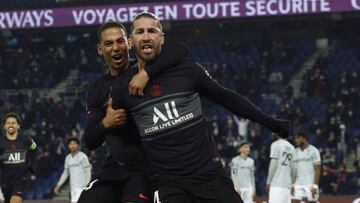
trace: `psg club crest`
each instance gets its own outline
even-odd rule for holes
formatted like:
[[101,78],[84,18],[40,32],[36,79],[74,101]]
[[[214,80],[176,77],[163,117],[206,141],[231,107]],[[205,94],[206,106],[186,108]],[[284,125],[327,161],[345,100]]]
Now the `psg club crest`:
[[156,85],[152,85],[150,91],[151,96],[156,97],[157,97],[161,96],[162,92],[161,90],[161,86],[157,84]]

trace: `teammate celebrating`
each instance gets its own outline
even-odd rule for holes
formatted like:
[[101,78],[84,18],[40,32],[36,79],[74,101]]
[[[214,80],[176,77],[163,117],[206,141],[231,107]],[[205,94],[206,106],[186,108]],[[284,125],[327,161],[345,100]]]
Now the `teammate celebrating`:
[[210,203],[220,202],[233,203],[243,202],[236,192],[230,178],[226,175],[212,139],[208,132],[207,125],[202,112],[200,95],[204,96],[225,107],[242,117],[261,123],[274,132],[284,135],[288,134],[289,126],[288,122],[272,118],[264,113],[242,96],[221,86],[199,65],[192,62],[187,59],[163,72],[149,82],[149,87],[144,89],[144,97],[133,97],[128,94],[127,88],[132,76],[138,73],[147,63],[155,58],[162,52],[161,48],[164,43],[164,36],[160,22],[157,17],[150,13],[145,12],[136,16],[132,23],[130,41],[136,52],[138,61],[137,65],[129,69],[122,78],[114,79],[112,95],[114,108],[125,108],[130,111],[141,136],[143,148],[149,164],[151,176],[156,190],[155,197],[156,202],[169,203],[205,202]]
[[2,154],[1,159],[1,187],[4,194],[5,203],[21,203],[24,192],[28,184],[31,167],[33,160],[35,156],[34,151],[37,147],[35,142],[32,139],[19,134],[20,126],[20,119],[18,115],[14,113],[8,113],[5,117],[4,122],[4,126],[5,136],[0,137],[0,154]]
[[80,142],[78,138],[74,137],[70,137],[67,142],[70,153],[65,159],[64,170],[57,185],[54,189],[54,194],[59,194],[60,188],[70,175],[71,203],[76,203],[78,200],[82,191],[89,182],[91,178],[91,167],[87,155],[79,150],[79,146]]
[[[87,114],[84,138],[85,145],[92,151],[105,143],[109,151],[109,155],[101,171],[82,193],[78,203],[90,203],[134,202],[139,203],[151,202],[152,199],[142,152],[140,145],[140,137],[132,120],[128,121],[126,113],[124,109],[113,109],[110,96],[112,91],[112,82],[116,77],[121,77],[131,64],[137,63],[130,60],[129,52],[130,48],[127,38],[125,27],[121,24],[114,22],[108,22],[99,27],[98,33],[98,53],[103,56],[107,65],[108,73],[104,75],[90,84],[87,97]],[[151,63],[147,65],[146,70],[142,70],[129,85],[129,91],[134,94],[141,95],[144,87],[149,79],[168,66],[167,62],[174,63],[182,59],[188,52],[185,46],[176,45],[171,47],[171,54],[162,55]],[[140,87],[138,83],[145,85]]]
[[240,195],[244,202],[245,203],[253,203],[253,197],[256,193],[255,182],[255,175],[254,177],[255,169],[254,160],[249,157],[250,151],[250,145],[249,143],[245,141],[240,144],[240,155],[237,156],[233,158],[230,165],[231,167],[231,177],[234,184],[235,189]]
[[278,135],[274,133],[272,134],[274,142],[271,145],[270,158],[271,158],[266,186],[266,190],[269,194],[269,203],[291,203],[291,198],[290,189],[293,181],[295,180],[296,168],[295,164],[293,163],[294,155],[295,148],[289,142]]
[[300,203],[300,201],[308,201],[311,203],[316,203],[319,197],[319,189],[318,185],[320,177],[321,167],[321,159],[320,154],[318,149],[309,143],[307,134],[299,131],[296,135],[295,140],[297,147],[295,151],[295,160],[294,160],[297,164],[297,175],[294,187],[293,186],[292,190],[294,197],[293,203]]

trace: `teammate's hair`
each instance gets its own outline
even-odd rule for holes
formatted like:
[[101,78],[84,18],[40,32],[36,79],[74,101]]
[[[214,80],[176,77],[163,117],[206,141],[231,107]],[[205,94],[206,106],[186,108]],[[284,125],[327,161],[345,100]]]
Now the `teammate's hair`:
[[5,124],[8,118],[15,118],[17,122],[20,126],[21,122],[21,120],[19,115],[17,113],[11,112],[9,113],[7,113],[4,118],[3,123],[4,124]]
[[123,30],[126,36],[127,36],[127,32],[125,26],[123,24],[116,22],[110,21],[105,23],[100,26],[97,32],[98,41],[101,42],[102,38],[101,36],[102,32],[110,28],[119,28]]
[[250,143],[246,141],[242,141],[239,146],[239,148],[243,147],[245,145],[249,145]]
[[137,14],[132,21],[130,27],[130,33],[132,33],[134,29],[134,22],[139,19],[142,18],[150,18],[155,20],[161,32],[162,32],[163,29],[160,21],[158,17],[154,14],[150,12],[142,12],[138,14]]
[[68,144],[69,146],[70,142],[74,141],[79,145],[80,144],[80,140],[78,138],[74,136],[70,137],[69,137],[67,141],[67,146]]
[[304,132],[298,132],[297,131],[296,136],[301,137],[307,140],[309,139],[308,134]]

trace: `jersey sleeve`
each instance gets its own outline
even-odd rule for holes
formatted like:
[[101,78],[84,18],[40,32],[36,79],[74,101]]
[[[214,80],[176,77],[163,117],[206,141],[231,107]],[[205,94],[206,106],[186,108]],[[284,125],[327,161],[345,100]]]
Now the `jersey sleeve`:
[[106,129],[104,128],[102,124],[102,120],[105,116],[106,113],[105,113],[103,108],[102,107],[101,103],[98,102],[98,88],[95,83],[90,85],[89,86],[86,101],[86,117],[85,124],[84,141],[85,145],[88,149],[93,150],[97,148],[102,145],[102,144],[105,140]]
[[288,132],[288,122],[272,118],[257,107],[247,99],[238,93],[234,91],[228,89],[219,84],[216,80],[212,78],[208,71],[199,64],[194,64],[193,67],[195,73],[197,77],[195,79],[197,83],[196,87],[201,96],[203,96],[216,103],[224,107],[229,110],[233,113],[244,118],[257,122],[264,126],[273,132],[282,134]]
[[188,49],[184,44],[178,43],[168,43],[170,44],[165,44],[162,48],[162,50],[158,56],[153,60],[147,63],[146,66],[146,71],[148,74],[150,78],[151,78],[157,75],[168,68],[174,66],[183,60],[188,54]]
[[69,165],[68,160],[69,162],[68,156],[66,156],[64,164],[64,170],[69,168]]
[[313,164],[317,165],[321,164],[321,157],[318,149],[314,148],[313,152],[312,153],[311,157]]
[[270,153],[270,158],[273,159],[280,159],[280,153],[278,149],[279,148],[277,148],[275,143],[274,142],[271,146]]
[[229,164],[230,169],[231,168],[234,168],[235,166],[235,158],[233,158]]
[[90,166],[90,163],[87,155],[83,153],[82,156],[83,154],[82,159],[81,163],[80,163],[83,168],[86,168]]

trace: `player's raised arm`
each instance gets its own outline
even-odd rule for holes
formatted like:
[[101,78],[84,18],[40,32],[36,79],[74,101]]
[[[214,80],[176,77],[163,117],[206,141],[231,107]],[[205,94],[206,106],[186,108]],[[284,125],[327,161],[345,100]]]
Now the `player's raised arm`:
[[244,118],[257,122],[266,127],[273,132],[281,135],[281,137],[288,137],[289,131],[290,126],[288,121],[276,119],[266,114],[247,99],[238,93],[234,91],[228,89],[224,87],[211,77],[209,73],[199,64],[195,64],[193,68],[198,82],[197,88],[201,95],[222,106],[226,108],[235,114]]
[[133,77],[129,84],[129,93],[132,95],[143,96],[143,91],[147,84],[150,78],[152,78],[169,68],[174,66],[182,61],[188,54],[188,48],[184,44],[176,43],[170,43],[163,46],[160,54],[155,58],[149,62],[145,64],[138,64],[143,67],[139,67],[139,73],[134,76]]

